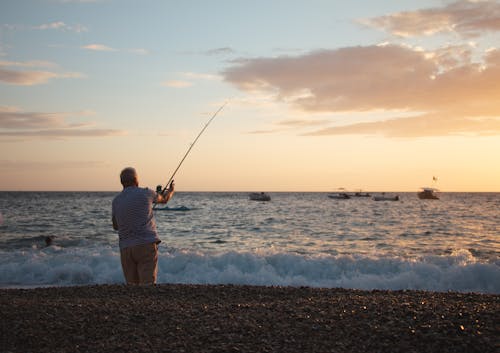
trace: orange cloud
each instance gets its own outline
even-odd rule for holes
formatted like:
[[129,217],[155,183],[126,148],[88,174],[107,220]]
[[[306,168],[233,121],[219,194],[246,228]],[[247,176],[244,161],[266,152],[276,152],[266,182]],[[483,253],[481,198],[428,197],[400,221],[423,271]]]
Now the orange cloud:
[[29,86],[47,83],[50,79],[57,78],[81,78],[85,76],[79,73],[58,73],[49,71],[31,70],[22,70],[12,69],[13,67],[17,68],[19,67],[24,68],[47,67],[56,66],[53,63],[40,61],[22,62],[18,62],[0,61],[0,82],[16,85]]
[[58,77],[56,73],[45,71],[20,71],[4,69],[0,68],[0,81],[10,84],[30,86],[31,85],[43,84],[47,82],[52,78]]
[[[500,116],[500,54],[498,50],[491,50],[484,55],[482,63],[470,62],[470,55],[451,56],[447,51],[438,51],[439,55],[396,45],[380,46],[353,47],[319,51],[295,57],[261,58],[245,60],[223,72],[225,80],[246,91],[263,90],[275,92],[278,97],[305,111],[314,112],[355,112],[377,110],[393,111],[398,110],[409,111],[408,115],[423,114],[419,117],[407,118],[406,123],[430,119],[440,126],[439,133],[444,135],[462,130],[466,127],[473,133],[500,133],[495,119]],[[383,123],[373,124],[358,124],[348,127],[320,131],[321,135],[329,131],[333,133],[382,133],[393,136],[398,134],[413,136],[416,132],[399,128],[395,135],[390,128],[398,124],[396,120]],[[422,135],[430,134],[422,127],[417,134]],[[412,128],[418,128],[418,123],[414,123]]]
[[442,32],[456,32],[466,37],[477,36],[480,32],[487,31],[500,31],[500,4],[496,1],[472,1],[462,0],[450,4],[444,7],[402,12],[360,21],[364,24],[385,30],[395,35],[405,37],[427,35],[431,35]]
[[472,134],[474,135],[487,136],[500,134],[500,118],[481,118],[467,117],[447,116],[432,114],[425,114],[414,117],[393,119],[384,121],[359,123],[343,126],[339,126],[327,128],[312,132],[303,134],[307,136],[341,135],[348,134],[359,134],[370,135],[379,134],[388,137],[421,137],[436,136],[459,135],[467,136]]
[[4,107],[0,106],[0,136],[11,138],[28,137],[53,138],[70,137],[108,136],[121,135],[125,134],[122,130],[88,128],[93,124],[83,123],[69,123],[65,120],[69,117],[69,113],[49,113],[23,112],[11,107]]
[[[407,100],[415,95],[415,90],[431,80],[430,77],[438,72],[436,65],[430,60],[426,59],[423,53],[396,46],[371,46],[367,47],[354,47],[319,51],[296,57],[261,58],[248,60],[239,65],[228,68],[224,73],[225,79],[243,90],[276,90],[280,97],[287,99],[305,110],[316,111],[347,111],[351,110],[362,111],[380,108],[399,109],[408,107]],[[297,99],[291,99],[295,95]]]

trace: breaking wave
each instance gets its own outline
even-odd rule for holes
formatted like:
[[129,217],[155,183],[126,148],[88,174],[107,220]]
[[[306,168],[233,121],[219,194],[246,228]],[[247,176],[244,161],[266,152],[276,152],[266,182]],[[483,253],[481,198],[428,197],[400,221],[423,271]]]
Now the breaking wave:
[[[461,250],[446,256],[430,256],[408,259],[397,257],[374,257],[350,255],[322,256],[309,256],[286,253],[232,252],[216,254],[188,251],[162,249],[159,259],[158,283],[209,284],[237,284],[275,286],[303,286],[332,288],[336,287],[369,290],[373,289],[447,291],[489,293],[500,294],[500,262],[480,262],[467,250]],[[123,283],[123,279],[118,250],[112,246],[92,249],[52,247],[47,248],[3,251],[0,256],[3,260],[0,266],[0,287],[54,286]]]

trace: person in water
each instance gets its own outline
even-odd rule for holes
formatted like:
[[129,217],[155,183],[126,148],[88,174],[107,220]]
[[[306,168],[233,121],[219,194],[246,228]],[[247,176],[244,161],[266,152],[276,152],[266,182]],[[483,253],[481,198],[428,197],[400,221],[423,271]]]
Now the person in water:
[[158,270],[158,246],[160,242],[153,213],[153,203],[167,203],[174,194],[174,182],[172,181],[168,188],[164,192],[157,188],[157,192],[147,188],[139,187],[138,175],[134,168],[128,167],[121,171],[120,178],[123,189],[112,201],[112,218],[113,228],[118,231],[122,270],[127,284],[155,284]]
[[46,235],[45,240],[46,247],[51,246],[53,243],[53,239],[54,241],[55,236],[47,236]]

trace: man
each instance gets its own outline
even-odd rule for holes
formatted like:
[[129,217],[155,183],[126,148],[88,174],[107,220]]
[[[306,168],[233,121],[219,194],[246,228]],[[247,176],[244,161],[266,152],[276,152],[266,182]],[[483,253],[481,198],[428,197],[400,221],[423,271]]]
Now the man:
[[118,230],[121,261],[123,271],[127,284],[155,284],[157,276],[158,250],[159,239],[153,214],[153,203],[167,203],[174,194],[174,185],[173,180],[165,193],[156,193],[151,189],[139,187],[138,176],[134,168],[129,167],[121,170],[120,180],[124,190],[112,200],[112,215],[113,229]]

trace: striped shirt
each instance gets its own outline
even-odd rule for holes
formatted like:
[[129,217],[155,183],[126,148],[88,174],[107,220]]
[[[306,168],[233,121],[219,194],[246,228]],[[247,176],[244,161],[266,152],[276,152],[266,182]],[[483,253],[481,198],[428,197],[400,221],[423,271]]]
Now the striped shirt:
[[119,242],[120,249],[143,244],[154,243],[160,242],[157,232],[152,207],[153,202],[156,198],[156,193],[150,189],[131,186],[125,188],[122,192],[115,197],[112,202],[112,214],[118,226]]

